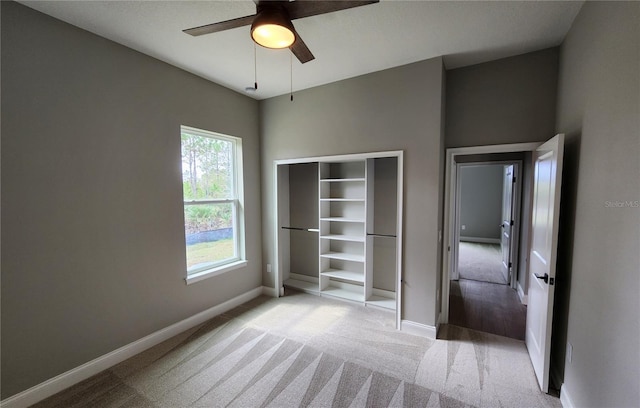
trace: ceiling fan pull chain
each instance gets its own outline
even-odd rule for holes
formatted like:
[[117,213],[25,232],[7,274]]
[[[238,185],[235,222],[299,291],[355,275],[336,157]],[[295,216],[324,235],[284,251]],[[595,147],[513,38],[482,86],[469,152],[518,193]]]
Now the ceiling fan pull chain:
[[254,88],[257,92],[258,87],[257,80],[257,47],[254,41]]
[[293,53],[290,53],[290,101],[293,102],[293,89],[292,85],[293,79],[292,81],[293,69]]

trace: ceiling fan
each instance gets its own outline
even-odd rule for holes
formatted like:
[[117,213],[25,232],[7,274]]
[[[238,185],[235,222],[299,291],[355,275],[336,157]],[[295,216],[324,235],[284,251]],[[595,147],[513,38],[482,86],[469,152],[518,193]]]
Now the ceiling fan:
[[193,36],[198,36],[249,25],[251,25],[251,36],[256,43],[267,48],[289,48],[302,64],[308,62],[315,58],[292,24],[293,20],[376,3],[380,0],[359,1],[341,0],[298,0],[294,1],[282,0],[254,0],[256,4],[256,14],[182,30],[184,32]]

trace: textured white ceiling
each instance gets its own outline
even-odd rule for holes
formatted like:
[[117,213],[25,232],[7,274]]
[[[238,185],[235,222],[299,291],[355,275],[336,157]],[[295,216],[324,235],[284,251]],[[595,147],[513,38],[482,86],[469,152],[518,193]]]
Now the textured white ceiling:
[[[470,1],[406,1],[384,0],[380,3],[294,21],[294,26],[317,59],[302,65],[293,57],[293,87],[295,91],[443,55],[446,68],[455,68],[559,45],[569,29],[583,2],[579,1]],[[237,0],[233,1],[20,1],[29,7],[149,55],[242,93],[254,83],[254,45],[250,38],[248,26],[194,38],[183,33],[183,29],[256,13],[253,1]],[[288,93],[290,89],[291,53],[287,50],[269,50],[257,46],[257,71],[259,90],[252,97],[262,99]]]

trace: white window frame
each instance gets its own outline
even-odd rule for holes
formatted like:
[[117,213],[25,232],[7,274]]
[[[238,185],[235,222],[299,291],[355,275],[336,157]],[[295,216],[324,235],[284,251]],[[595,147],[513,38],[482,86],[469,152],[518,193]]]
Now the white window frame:
[[[196,136],[211,138],[231,142],[233,163],[232,178],[232,197],[219,199],[185,200],[183,195],[183,218],[185,207],[190,205],[213,204],[224,204],[229,203],[233,204],[233,230],[236,246],[235,251],[237,256],[189,271],[187,268],[185,280],[186,284],[190,284],[240,268],[245,267],[247,263],[245,249],[244,197],[243,180],[242,139],[240,138],[182,125],[179,134],[186,133]],[[186,230],[184,247],[186,256]]]

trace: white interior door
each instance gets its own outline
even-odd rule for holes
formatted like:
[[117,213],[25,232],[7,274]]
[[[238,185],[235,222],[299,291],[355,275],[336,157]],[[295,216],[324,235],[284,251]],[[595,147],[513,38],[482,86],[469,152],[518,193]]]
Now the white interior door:
[[502,213],[501,234],[501,249],[502,257],[501,270],[506,282],[510,282],[511,278],[510,274],[511,270],[511,250],[513,223],[513,210],[514,175],[514,165],[505,165],[503,175]]
[[535,153],[531,234],[528,299],[526,329],[526,345],[540,386],[543,392],[548,392],[550,367],[551,333],[556,272],[557,246],[559,211],[564,140],[564,134],[559,134],[538,147]]

